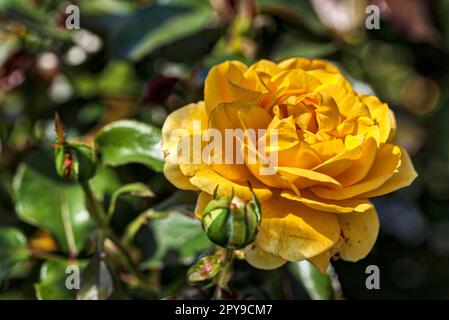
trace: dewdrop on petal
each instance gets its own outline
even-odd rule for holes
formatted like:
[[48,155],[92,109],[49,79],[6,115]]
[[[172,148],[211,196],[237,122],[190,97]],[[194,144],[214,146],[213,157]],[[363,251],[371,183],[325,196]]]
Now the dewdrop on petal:
[[261,211],[259,202],[253,191],[251,201],[244,201],[232,195],[231,197],[217,196],[218,186],[214,190],[213,198],[205,208],[202,220],[203,227],[211,241],[219,246],[230,249],[240,249],[252,243],[255,239],[258,232],[261,219]]

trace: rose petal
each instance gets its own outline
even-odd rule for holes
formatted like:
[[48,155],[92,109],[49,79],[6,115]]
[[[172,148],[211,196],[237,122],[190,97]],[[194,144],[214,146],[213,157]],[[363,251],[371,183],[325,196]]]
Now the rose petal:
[[352,185],[360,181],[365,178],[371,169],[373,165],[377,155],[378,147],[377,141],[373,138],[370,137],[364,141],[362,145],[361,155],[359,159],[354,160],[348,168],[336,178],[340,183],[344,186]]
[[[207,115],[205,109],[204,102],[199,102],[197,103],[192,103],[173,112],[167,117],[162,129],[162,149],[164,152],[165,162],[163,171],[168,180],[179,189],[188,190],[197,190],[197,188],[191,184],[187,177],[186,178],[179,166],[179,162],[177,158],[178,146],[179,142],[183,139],[183,136],[177,135],[172,135],[175,129],[185,130],[185,135],[193,133],[194,128],[193,121],[198,121],[200,131],[204,130],[207,124]],[[187,122],[186,119],[190,119]]]
[[317,186],[310,189],[319,197],[327,199],[339,200],[348,199],[359,196],[370,191],[377,189],[392,177],[395,171],[401,165],[401,149],[397,146],[390,144],[385,144],[380,150],[372,167],[365,179],[358,183],[351,186],[344,187],[338,190]]
[[233,84],[238,84],[240,88],[251,90],[255,85],[251,81],[245,78],[244,74],[247,69],[246,65],[237,61],[227,61],[223,63],[213,67],[209,72],[205,82],[205,87],[204,94],[206,109],[207,113],[220,104],[224,103],[228,103],[239,100],[245,96],[245,92],[241,97],[242,92],[236,88],[232,88]]
[[251,244],[245,248],[245,258],[248,263],[254,267],[259,269],[266,270],[270,270],[278,268],[285,264],[287,261],[278,256],[272,254],[265,251],[255,244]]
[[380,130],[380,142],[384,143],[388,141],[391,134],[393,124],[393,120],[391,116],[390,111],[387,104],[380,101],[377,97],[373,96],[363,95],[359,95],[360,99],[367,105],[371,115],[371,118],[377,122]]
[[[202,169],[194,176],[190,178],[190,182],[195,186],[204,191],[212,195],[217,185],[219,186],[218,191],[220,195],[232,196],[233,189],[235,195],[243,200],[249,200],[253,197],[250,188],[243,182],[239,183],[228,180],[211,169]],[[249,180],[257,197],[258,197],[261,202],[271,197],[272,192],[258,181],[253,178]]]
[[331,258],[329,250],[324,252],[318,255],[308,259],[307,260],[315,266],[321,273],[325,273],[327,270],[330,263],[330,258]]
[[205,192],[200,192],[200,193],[197,200],[196,206],[194,211],[197,219],[201,219],[203,215],[203,212],[206,207],[211,200],[212,200],[212,196]]
[[318,185],[325,186],[332,188],[339,189],[343,186],[336,180],[329,176],[321,173],[310,170],[300,168],[288,167],[276,167],[276,170],[289,181],[290,181],[299,189],[308,188],[312,186]]
[[[250,133],[244,130],[252,129],[255,137],[257,138],[258,130],[266,128],[271,120],[271,118],[265,109],[253,104],[250,105],[238,102],[227,104],[220,104],[211,111],[209,119],[209,127],[220,131],[221,137],[221,148],[214,154],[219,158],[221,158],[221,162],[214,164],[211,168],[227,179],[235,181],[245,181],[251,178],[251,173],[244,164],[244,159],[242,154],[243,150],[242,142],[238,137],[238,132],[233,130],[241,129],[240,133],[242,139],[245,133]],[[232,161],[225,161],[227,159]]]
[[331,158],[319,165],[313,168],[312,170],[321,173],[325,174],[334,178],[338,176],[350,166],[353,162],[355,160],[360,158],[362,154],[362,150],[361,146],[341,153]]
[[340,257],[345,260],[355,262],[366,257],[373,247],[377,239],[379,228],[379,222],[374,206],[373,208],[363,213],[352,213],[337,215],[340,222],[341,232],[343,240],[339,245],[338,249]]
[[310,149],[311,147],[320,157],[322,161],[326,161],[336,156],[345,152],[346,152],[346,149],[342,140],[340,139],[336,139],[328,141],[320,142],[310,145]]
[[414,168],[413,164],[406,150],[401,147],[401,165],[398,170],[398,171],[393,174],[393,176],[377,189],[360,195],[360,197],[364,197],[368,198],[375,197],[390,193],[394,191],[408,186],[415,180],[418,175]]
[[339,213],[364,212],[372,208],[373,206],[368,200],[362,199],[338,200],[332,200],[322,199],[318,197],[308,190],[301,190],[301,194],[299,196],[295,194],[290,191],[284,190],[286,191],[282,191],[281,196],[287,199],[300,202],[309,207],[319,211],[335,213]]
[[192,134],[194,130],[194,121],[198,124],[200,133],[207,128],[208,117],[206,113],[204,102],[200,101],[200,102],[187,105],[171,113],[167,118],[162,128],[162,148],[164,152],[176,150],[178,143],[184,137],[173,135],[174,130],[185,130],[187,134]]
[[355,94],[352,88],[349,88],[343,84],[330,84],[332,85],[325,84],[316,90],[325,93],[329,95],[333,98],[337,105],[340,113],[347,118],[352,119],[364,116],[369,117],[370,115],[369,111],[366,105],[360,101],[360,99]]
[[300,57],[292,58],[282,61],[277,65],[282,69],[301,69],[309,71],[312,70],[324,70],[330,73],[339,73],[339,69],[332,64],[324,60],[313,60]]
[[163,172],[165,176],[173,185],[179,189],[186,190],[198,190],[198,188],[191,184],[188,177],[186,177],[180,169],[179,164],[170,162],[171,161],[166,160],[164,164]]
[[262,203],[262,221],[256,242],[263,250],[287,260],[292,261],[298,261],[304,259],[311,258],[329,249],[338,241],[340,230],[339,223],[336,215],[330,214],[325,214],[293,201],[286,200],[277,196],[270,199]]

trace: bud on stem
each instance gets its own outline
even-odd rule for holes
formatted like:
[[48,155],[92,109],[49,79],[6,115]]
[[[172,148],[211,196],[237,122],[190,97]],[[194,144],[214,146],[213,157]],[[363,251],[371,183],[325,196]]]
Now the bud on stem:
[[252,196],[252,200],[248,201],[244,201],[233,195],[230,197],[222,197],[217,195],[218,189],[218,185],[214,192],[213,198],[206,207],[204,213],[202,220],[202,224],[210,240],[214,243],[222,247],[230,249],[240,249],[248,245],[254,241],[258,232],[259,227],[261,220],[261,211],[259,202],[251,188]]
[[65,140],[65,131],[61,120],[58,114],[55,115],[55,129],[57,136],[57,140],[54,146],[55,150],[55,164],[57,173],[62,178],[71,181],[81,182],[89,180],[95,175],[97,167],[97,156],[94,150],[86,145],[75,143],[70,143]]

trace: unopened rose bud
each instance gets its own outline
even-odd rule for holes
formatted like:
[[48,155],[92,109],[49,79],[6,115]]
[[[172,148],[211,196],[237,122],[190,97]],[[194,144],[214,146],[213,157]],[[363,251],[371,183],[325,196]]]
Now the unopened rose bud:
[[70,181],[86,181],[90,179],[95,175],[97,166],[97,158],[94,150],[87,146],[86,145],[70,143],[66,143],[64,144],[55,146],[55,160],[56,170],[59,176]]
[[258,232],[259,227],[261,220],[261,211],[259,202],[254,193],[251,201],[244,201],[234,196],[230,197],[223,197],[217,196],[217,187],[212,199],[206,207],[204,213],[202,220],[202,224],[210,240],[214,243],[222,247],[232,249],[240,249],[248,245],[254,241]]
[[97,156],[96,151],[86,145],[75,143],[70,143],[65,140],[65,130],[64,125],[58,113],[55,113],[55,121],[56,143],[54,146],[55,150],[55,163],[57,174],[62,178],[70,181],[79,182],[87,181],[95,175],[97,167]]

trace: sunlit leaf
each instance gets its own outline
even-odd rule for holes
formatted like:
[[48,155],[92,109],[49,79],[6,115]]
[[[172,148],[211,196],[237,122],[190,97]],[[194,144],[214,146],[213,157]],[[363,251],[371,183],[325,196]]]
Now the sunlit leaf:
[[154,49],[186,36],[193,34],[199,30],[203,29],[206,24],[211,18],[213,12],[208,8],[204,9],[200,9],[180,15],[172,19],[159,28],[148,34],[128,53],[128,57],[137,60],[148,54]]
[[325,300],[334,299],[336,296],[332,283],[332,280],[328,273],[322,273],[315,267],[309,262],[304,260],[299,262],[290,263],[289,267],[293,275],[304,287],[312,300]]
[[94,30],[106,30],[109,36],[112,51],[115,58],[139,60],[156,48],[187,36],[205,28],[205,26],[212,16],[213,12],[207,2],[200,5],[187,2],[161,5],[159,4],[154,4],[127,14],[103,15],[98,14],[84,17],[84,21],[87,26]]
[[113,123],[103,128],[96,138],[96,142],[100,149],[102,155],[102,159],[105,164],[113,166],[118,166],[130,163],[141,163],[156,171],[162,171],[163,165],[163,155],[160,147],[161,139],[161,130],[151,125],[135,121],[125,120]]

